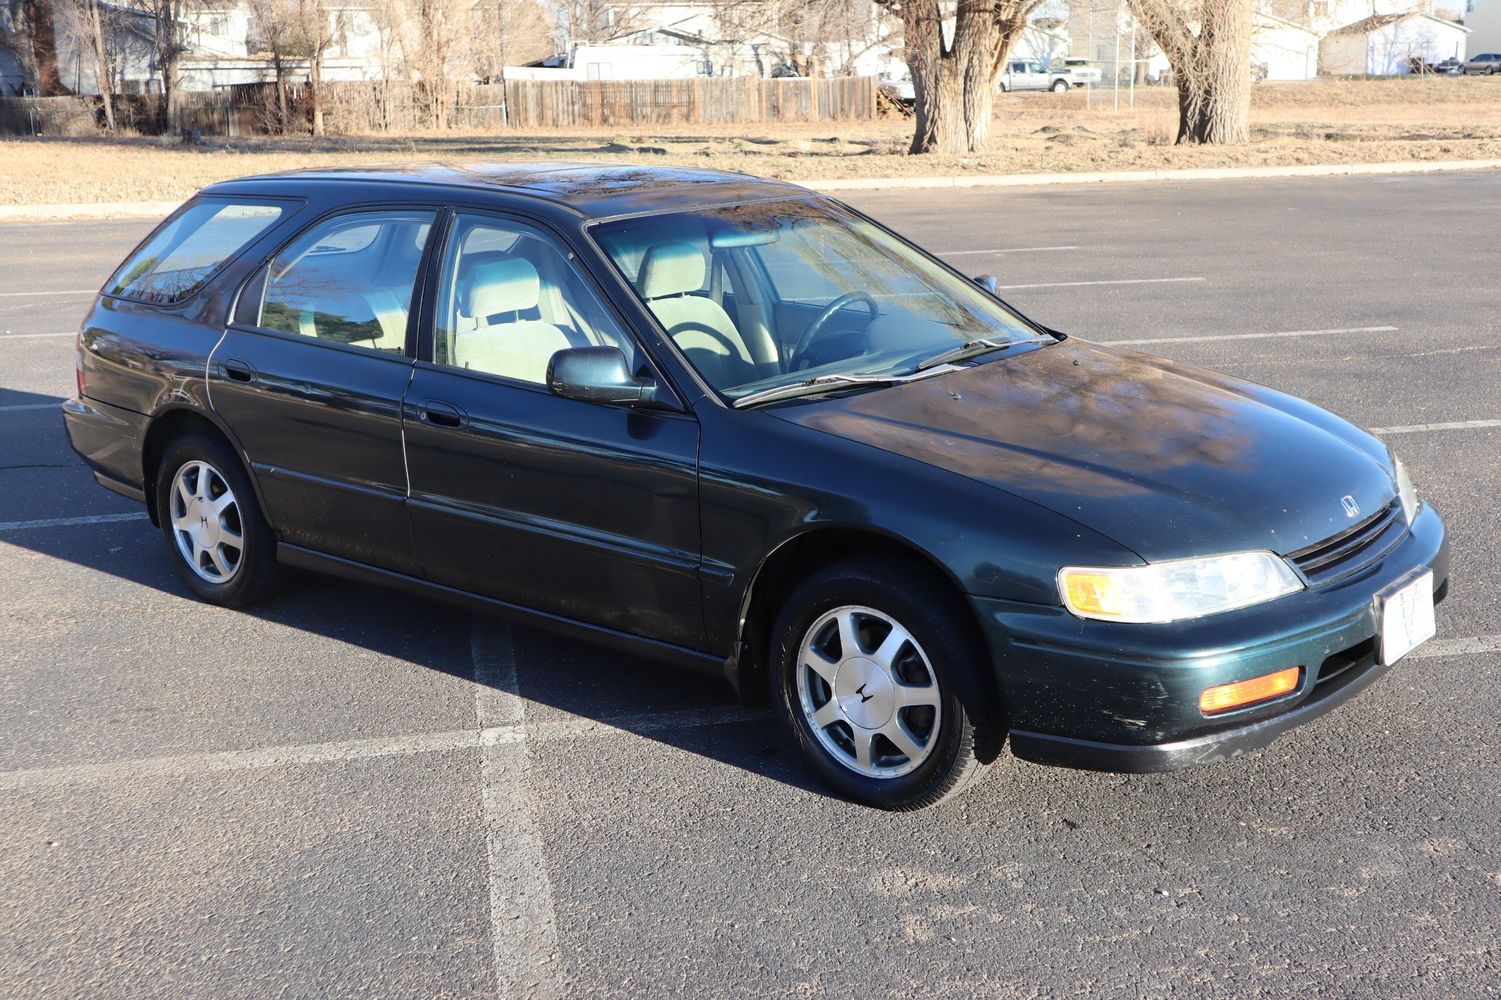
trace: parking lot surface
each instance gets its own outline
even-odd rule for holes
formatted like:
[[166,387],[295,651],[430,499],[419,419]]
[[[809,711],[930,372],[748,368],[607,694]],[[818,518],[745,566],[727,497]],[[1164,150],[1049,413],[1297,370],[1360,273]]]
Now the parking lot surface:
[[150,225],[81,223],[0,226],[0,915],[0,995],[9,997],[954,996],[1496,996],[1501,978],[1501,759],[1494,691],[1501,674],[1501,325],[1497,249],[1468,235],[1501,212],[1501,174],[1468,175],[869,195],[848,199],[972,273],[995,272],[1007,298],[1042,322],[1091,340],[1126,343],[1297,393],[1384,434],[1451,528],[1454,586],[1439,612],[1439,635],[1357,700],[1251,756],[1178,774],[1123,776],[1044,769],[1003,756],[981,787],[938,810],[891,816],[835,800],[813,781],[765,712],[741,708],[714,682],[406,596],[298,574],[278,601],[241,613],[189,600],[140,508],[98,487],[66,443],[57,404],[73,391],[72,333],[97,286]]

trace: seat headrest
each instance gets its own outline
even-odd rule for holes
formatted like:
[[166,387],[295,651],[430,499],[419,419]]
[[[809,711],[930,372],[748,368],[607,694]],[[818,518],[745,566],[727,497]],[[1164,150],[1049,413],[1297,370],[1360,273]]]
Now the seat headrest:
[[703,287],[707,269],[705,253],[693,245],[683,241],[652,246],[644,255],[638,278],[639,290],[644,298],[650,299],[696,291]]
[[511,312],[520,312],[537,307],[540,296],[540,279],[535,266],[526,260],[515,257],[482,262],[474,268],[464,292],[462,307],[465,314],[471,317],[482,317]]

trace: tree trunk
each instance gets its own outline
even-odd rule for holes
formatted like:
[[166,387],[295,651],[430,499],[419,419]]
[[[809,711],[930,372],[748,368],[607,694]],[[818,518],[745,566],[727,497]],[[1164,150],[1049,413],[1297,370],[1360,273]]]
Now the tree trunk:
[[912,69],[914,88],[915,133],[910,149],[910,153],[964,153],[969,149],[965,120],[964,82],[950,59],[939,58],[921,71],[910,58],[911,46],[909,41],[909,65]]
[[104,38],[97,0],[88,0],[89,28],[94,56],[96,83],[99,90],[105,114],[107,130],[112,134],[117,130],[113,103],[113,81],[109,63],[105,50]]
[[1179,0],[1130,0],[1131,8],[1140,23],[1148,29],[1169,59],[1178,91],[1180,119],[1177,144],[1240,144],[1249,140],[1249,111],[1251,87],[1250,55],[1252,28],[1252,4],[1247,0],[1202,0],[1186,17]]
[[311,133],[315,136],[325,135],[323,109],[323,93],[321,79],[321,70],[322,56],[321,52],[315,52],[309,62],[309,80],[311,104]]
[[1198,56],[1178,76],[1180,120],[1177,142],[1181,144],[1240,144],[1249,141],[1251,5],[1247,3],[1223,2],[1206,5],[1205,21],[1199,35]]
[[26,38],[29,27],[30,43],[29,59],[23,54],[24,44],[16,49],[23,61],[23,74],[31,70],[31,81],[41,96],[54,96],[66,93],[67,89],[62,82],[57,59],[56,40],[53,18],[53,5],[51,0],[28,0],[21,6],[23,23],[16,26],[20,37]]
[[286,134],[288,123],[288,100],[284,66],[280,51],[277,47],[272,54],[273,67],[275,84],[276,108],[276,134],[281,135]]

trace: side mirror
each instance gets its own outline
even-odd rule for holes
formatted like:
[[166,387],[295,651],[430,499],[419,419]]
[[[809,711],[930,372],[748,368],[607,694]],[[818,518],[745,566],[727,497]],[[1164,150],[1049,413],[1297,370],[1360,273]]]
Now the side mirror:
[[560,397],[603,404],[634,405],[654,402],[656,394],[656,384],[651,378],[640,379],[630,372],[625,356],[618,348],[599,346],[560,350],[553,354],[549,362],[546,379],[549,390]]
[[999,286],[997,277],[992,274],[982,274],[971,279],[988,293],[994,297],[998,294]]

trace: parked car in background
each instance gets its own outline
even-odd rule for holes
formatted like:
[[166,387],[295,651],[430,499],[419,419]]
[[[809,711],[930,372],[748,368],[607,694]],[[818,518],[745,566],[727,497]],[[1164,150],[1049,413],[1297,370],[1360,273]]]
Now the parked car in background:
[[909,71],[897,77],[882,78],[878,85],[880,90],[899,102],[908,105],[915,103],[915,94],[914,85]]
[[1074,86],[1074,77],[1068,70],[1050,69],[1038,60],[1012,60],[1007,63],[999,81],[999,90],[1003,92],[1033,90],[1045,91],[1050,90],[1056,93],[1066,92]]
[[1081,58],[1069,58],[1061,60],[1055,60],[1052,69],[1069,73],[1072,77],[1076,85],[1082,86],[1089,85],[1099,85],[1103,79],[1103,69],[1090,65],[1089,60]]
[[[185,587],[207,602],[238,608],[272,594],[281,564],[403,589],[705,671],[776,705],[790,739],[824,780],[853,799],[896,810],[929,806],[969,785],[1004,747],[1035,762],[1126,772],[1162,771],[1236,757],[1349,700],[1435,631],[1434,604],[1446,594],[1450,562],[1443,524],[1384,441],[1305,401],[1210,370],[1068,336],[1024,317],[997,297],[994,278],[972,280],[850,207],[785,182],[671,168],[508,163],[307,172],[223,182],[205,190],[155,230],[108,281],[79,328],[75,396],[62,407],[71,441],[102,485],[144,504]],[[1292,748],[1334,770],[1362,768],[1334,729]],[[1382,729],[1424,672],[1413,670],[1366,726]]]
[[1468,75],[1481,74],[1489,76],[1501,71],[1501,53],[1482,53],[1472,57],[1463,64],[1463,74]]

